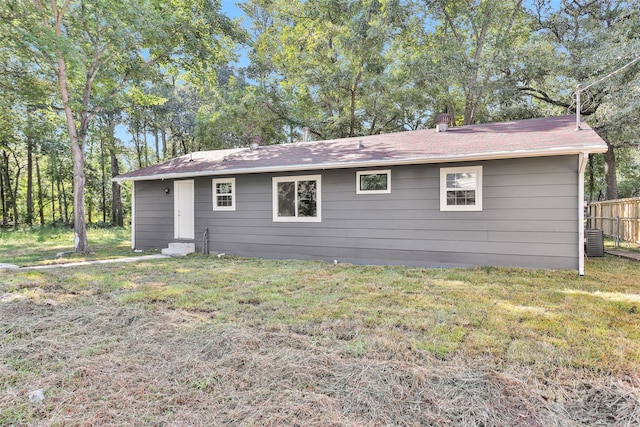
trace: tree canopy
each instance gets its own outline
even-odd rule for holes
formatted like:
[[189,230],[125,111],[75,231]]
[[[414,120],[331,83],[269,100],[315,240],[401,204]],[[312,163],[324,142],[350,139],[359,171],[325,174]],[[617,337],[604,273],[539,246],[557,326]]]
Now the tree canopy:
[[432,127],[437,113],[449,112],[457,125],[575,113],[577,84],[583,86],[581,113],[609,145],[609,152],[590,160],[587,195],[591,198],[613,198],[639,195],[640,59],[640,3],[617,0],[506,1],[470,0],[250,0],[239,4],[245,16],[240,20],[227,17],[228,6],[217,0],[90,0],[7,0],[0,5],[0,203],[3,224],[74,223],[77,251],[87,251],[85,222],[123,223],[129,211],[129,196],[110,180],[119,173],[194,151],[245,146],[253,135],[270,144],[299,142],[306,127],[312,140],[384,133]]

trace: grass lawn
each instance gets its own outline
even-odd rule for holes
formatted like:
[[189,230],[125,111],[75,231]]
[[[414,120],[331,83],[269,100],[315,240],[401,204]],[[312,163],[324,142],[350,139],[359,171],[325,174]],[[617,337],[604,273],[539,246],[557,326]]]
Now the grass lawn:
[[[612,257],[586,260],[586,277],[578,277],[576,272],[489,268],[449,270],[331,264],[305,261],[278,261],[193,255],[183,258],[34,271],[3,271],[0,275],[0,425],[474,425],[571,426],[640,425],[640,264]],[[42,388],[45,401],[31,404],[28,394]]]
[[[140,255],[131,249],[131,232],[129,228],[116,227],[98,228],[88,228],[87,232],[91,253],[73,253],[74,241],[73,230],[66,227],[38,227],[14,230],[0,230],[0,262],[22,266],[54,264]],[[63,257],[56,257],[60,252],[64,252]]]
[[604,241],[605,250],[621,250],[633,252],[640,253],[640,244],[634,242],[630,242],[624,241],[619,242],[619,246],[617,248],[614,240],[610,238],[605,238]]

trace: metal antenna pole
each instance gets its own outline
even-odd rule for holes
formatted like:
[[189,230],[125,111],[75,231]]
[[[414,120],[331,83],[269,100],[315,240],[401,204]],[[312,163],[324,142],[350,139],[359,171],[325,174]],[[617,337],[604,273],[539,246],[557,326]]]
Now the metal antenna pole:
[[581,122],[581,96],[582,86],[583,85],[579,84],[577,85],[576,94],[576,131],[581,130],[580,124]]

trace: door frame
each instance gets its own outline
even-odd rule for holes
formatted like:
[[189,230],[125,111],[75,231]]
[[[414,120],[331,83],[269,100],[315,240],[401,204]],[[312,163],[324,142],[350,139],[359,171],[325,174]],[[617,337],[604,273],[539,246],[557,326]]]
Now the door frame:
[[194,240],[195,236],[195,217],[194,180],[176,180],[174,183],[174,239]]

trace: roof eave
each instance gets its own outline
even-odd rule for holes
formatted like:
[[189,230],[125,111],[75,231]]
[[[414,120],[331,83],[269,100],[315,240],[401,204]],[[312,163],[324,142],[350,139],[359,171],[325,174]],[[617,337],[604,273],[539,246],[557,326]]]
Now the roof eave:
[[482,153],[476,153],[461,155],[445,155],[434,157],[417,157],[401,159],[392,159],[315,164],[310,165],[302,164],[283,166],[274,166],[237,169],[211,170],[193,172],[173,173],[127,177],[116,177],[111,180],[115,182],[161,180],[202,177],[207,176],[238,175],[244,174],[286,172],[334,169],[373,167],[382,167],[398,165],[447,163],[452,162],[465,162],[535,157],[542,157],[566,155],[604,153],[608,150],[606,146],[598,145],[578,147],[561,147],[537,151],[524,150]]

